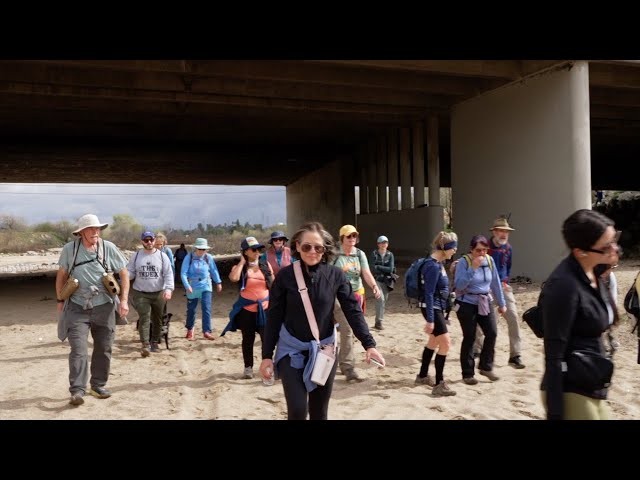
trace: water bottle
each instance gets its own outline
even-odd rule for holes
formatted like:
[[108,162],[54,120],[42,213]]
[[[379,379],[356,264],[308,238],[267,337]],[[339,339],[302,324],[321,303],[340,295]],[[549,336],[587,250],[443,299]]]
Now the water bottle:
[[274,377],[274,373],[271,367],[267,367],[267,373],[269,374],[269,378],[265,379],[265,378],[262,379],[264,387],[265,386],[273,386],[275,381]]

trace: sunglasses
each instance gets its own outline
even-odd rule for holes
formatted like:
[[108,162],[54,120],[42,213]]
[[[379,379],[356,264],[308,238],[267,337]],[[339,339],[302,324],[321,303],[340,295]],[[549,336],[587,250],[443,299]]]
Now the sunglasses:
[[306,253],[310,252],[313,249],[316,253],[321,254],[325,252],[325,246],[323,245],[313,245],[308,243],[300,244],[300,248],[302,252]]
[[357,239],[358,238],[358,234],[357,233],[353,233],[351,234],[346,236],[346,238],[350,239],[355,238]]
[[604,255],[609,254],[617,247],[620,255],[621,250],[618,244],[619,239],[621,235],[622,231],[616,231],[616,234],[612,243],[607,244],[601,249],[595,249],[589,248],[584,251],[596,253]]
[[264,248],[260,247],[261,248],[251,247],[250,250],[254,252],[260,252],[260,253],[264,252]]
[[152,238],[146,238],[142,240],[143,243],[147,243],[154,242],[154,239]]
[[488,248],[474,248],[473,251],[479,253],[486,253],[488,250]]

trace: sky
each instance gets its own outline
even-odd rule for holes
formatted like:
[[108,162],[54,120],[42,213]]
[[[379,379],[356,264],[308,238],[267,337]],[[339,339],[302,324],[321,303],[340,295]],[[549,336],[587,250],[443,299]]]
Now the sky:
[[55,222],[65,220],[75,223],[79,217],[87,213],[96,214],[101,222],[111,223],[114,214],[130,214],[137,222],[150,229],[170,227],[191,229],[196,227],[198,223],[215,225],[235,222],[238,218],[241,223],[259,223],[268,226],[286,222],[286,191],[284,186],[275,186],[173,185],[47,184],[0,183],[0,215],[8,215],[23,219],[29,226],[48,221]]

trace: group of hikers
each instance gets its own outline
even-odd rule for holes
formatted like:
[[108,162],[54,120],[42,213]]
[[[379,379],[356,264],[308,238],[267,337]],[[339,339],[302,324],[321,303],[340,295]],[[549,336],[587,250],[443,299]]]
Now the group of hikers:
[[[281,379],[289,419],[326,419],[335,375],[339,369],[349,383],[363,381],[355,367],[354,335],[365,350],[365,359],[383,368],[386,364],[365,320],[366,305],[365,284],[371,289],[376,302],[373,329],[380,331],[385,329],[385,305],[399,278],[387,235],[377,237],[377,248],[367,255],[356,246],[361,236],[354,225],[342,225],[336,241],[320,222],[307,222],[289,238],[281,231],[272,232],[266,246],[251,235],[240,241],[240,260],[232,268],[228,278],[239,285],[238,297],[229,314],[229,320],[220,335],[241,330],[244,379],[254,378],[254,344],[257,333],[262,343],[259,374],[266,386]],[[70,405],[83,405],[88,380],[89,394],[102,399],[112,396],[106,387],[117,318],[126,318],[131,305],[138,314],[138,330],[143,358],[160,351],[162,319],[179,277],[187,295],[186,340],[194,341],[197,305],[201,305],[203,339],[214,340],[211,323],[213,290],[222,291],[222,280],[206,238],[197,238],[190,253],[183,243],[173,255],[163,235],[146,230],[141,236],[142,247],[127,260],[113,243],[100,239],[100,232],[109,226],[90,213],[79,218],[74,240],[63,247],[56,282],[59,318],[58,331],[60,340],[68,338],[71,349],[69,359]],[[448,314],[452,301],[462,332],[460,363],[463,384],[476,386],[475,370],[478,357],[478,373],[493,382],[499,379],[493,370],[497,330],[496,313],[505,317],[509,336],[509,366],[523,370],[519,314],[510,281],[513,252],[508,236],[514,231],[507,218],[499,217],[492,223],[490,239],[480,234],[472,236],[467,253],[454,262],[449,262],[458,250],[458,236],[452,231],[440,231],[431,242],[430,253],[419,269],[419,303],[427,338],[415,384],[429,386],[435,398],[456,395],[444,377],[445,361],[451,345]],[[540,388],[548,418],[609,418],[606,402],[608,383],[586,385],[576,378],[563,376],[563,363],[576,349],[607,356],[601,336],[619,317],[609,289],[612,269],[618,262],[617,236],[610,218],[591,210],[577,210],[563,223],[562,232],[570,253],[546,280],[539,302],[544,319],[545,374]],[[105,276],[119,274],[119,288],[110,289]],[[89,331],[94,343],[89,370],[88,345]],[[428,374],[433,359],[436,376]]]

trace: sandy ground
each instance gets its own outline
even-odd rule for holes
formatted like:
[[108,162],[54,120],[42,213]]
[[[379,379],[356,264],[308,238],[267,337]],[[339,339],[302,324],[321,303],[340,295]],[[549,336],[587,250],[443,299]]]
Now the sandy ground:
[[[55,290],[51,267],[57,260],[57,253],[46,256],[0,257],[0,303],[3,312],[0,328],[0,419],[286,419],[286,406],[280,382],[266,388],[257,377],[251,380],[242,380],[241,335],[239,331],[210,342],[202,338],[200,318],[196,325],[196,341],[190,342],[184,338],[186,298],[182,289],[177,290],[169,308],[174,315],[170,330],[169,349],[142,359],[135,325],[136,313],[130,315],[130,325],[118,327],[108,388],[114,393],[110,399],[101,400],[88,396],[84,405],[75,407],[68,405],[68,343],[57,340]],[[384,371],[364,364],[364,351],[357,345],[361,360],[359,370],[366,381],[357,384],[347,383],[342,375],[337,375],[329,411],[330,419],[542,419],[545,414],[540,400],[539,385],[543,370],[542,341],[534,336],[523,322],[521,330],[523,343],[522,359],[528,368],[516,370],[508,366],[508,342],[505,320],[499,319],[495,363],[495,372],[501,379],[493,383],[478,374],[479,385],[469,386],[462,383],[459,362],[461,331],[455,313],[451,315],[452,350],[448,357],[444,374],[457,396],[444,398],[432,397],[430,387],[414,385],[426,336],[423,332],[423,320],[419,310],[408,308],[400,288],[390,294],[384,331],[374,333],[380,351],[385,355],[388,365]],[[615,335],[622,345],[615,358],[616,366],[609,402],[615,419],[640,419],[640,403],[636,394],[640,389],[640,365],[636,364],[637,338],[630,333],[631,324],[626,315]],[[219,333],[226,323],[229,310],[237,295],[237,286],[225,281],[222,293],[214,297],[213,312],[214,333]],[[620,287],[618,302],[620,306],[625,292],[640,268],[640,261],[627,260],[616,271]],[[515,284],[514,289],[522,312],[537,301],[539,286]],[[49,271],[48,276],[35,277],[11,273],[11,265],[41,265],[36,273]],[[369,297],[367,321],[373,325],[374,299]],[[256,370],[260,360],[260,343],[257,339],[254,351]]]

